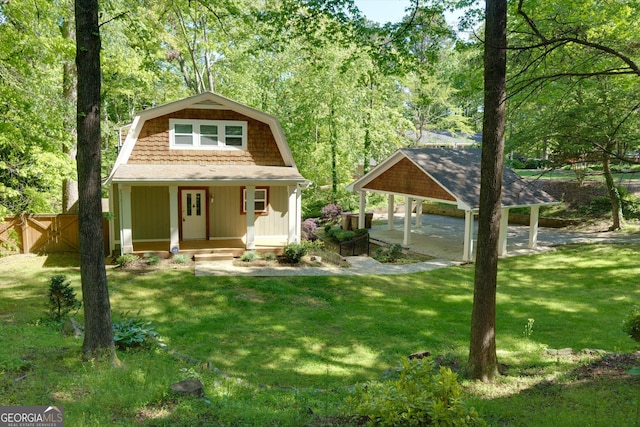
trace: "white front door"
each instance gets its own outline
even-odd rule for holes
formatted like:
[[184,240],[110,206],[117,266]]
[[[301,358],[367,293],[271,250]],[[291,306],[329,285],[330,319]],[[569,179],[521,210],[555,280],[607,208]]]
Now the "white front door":
[[206,191],[203,189],[181,189],[181,200],[182,210],[181,215],[182,219],[182,240],[199,240],[206,239],[206,220],[207,210]]

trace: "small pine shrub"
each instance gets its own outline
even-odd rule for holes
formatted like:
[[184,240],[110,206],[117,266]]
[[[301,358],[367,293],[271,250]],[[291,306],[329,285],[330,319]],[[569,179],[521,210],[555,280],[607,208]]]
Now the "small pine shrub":
[[473,408],[467,408],[461,398],[463,390],[457,380],[457,375],[446,367],[436,368],[430,358],[408,360],[404,358],[398,379],[379,382],[371,382],[356,387],[355,395],[349,397],[347,403],[349,410],[375,425],[386,426],[482,426],[487,425]]
[[75,293],[71,287],[70,283],[66,281],[66,275],[56,275],[51,278],[48,293],[48,304],[49,310],[48,315],[53,321],[60,322],[64,320],[72,310],[79,310],[82,304],[76,297]]
[[241,255],[240,260],[244,262],[250,262],[254,260],[259,258],[259,255],[254,251],[246,251]]
[[188,255],[184,254],[178,254],[174,256],[173,256],[171,260],[172,263],[175,264],[185,264],[189,263],[190,259],[190,257]]
[[151,323],[140,319],[130,318],[113,324],[114,342],[117,349],[139,349],[151,347],[154,338],[158,337],[158,335]]
[[295,264],[299,263],[303,256],[306,255],[308,250],[306,246],[302,244],[293,243],[285,246],[283,252],[284,259],[288,263]]
[[640,307],[635,307],[631,312],[627,318],[623,323],[623,331],[628,335],[634,340],[640,344]]
[[135,263],[139,259],[136,255],[128,253],[120,256],[116,258],[116,265],[121,268],[125,268],[129,267]]

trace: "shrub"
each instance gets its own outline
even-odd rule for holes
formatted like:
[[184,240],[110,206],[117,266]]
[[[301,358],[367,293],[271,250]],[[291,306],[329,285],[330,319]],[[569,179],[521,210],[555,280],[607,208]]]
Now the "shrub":
[[174,264],[186,264],[190,261],[190,257],[188,255],[184,254],[178,254],[174,256],[173,255],[171,262]]
[[385,426],[426,426],[431,425],[472,426],[487,425],[473,408],[467,408],[461,398],[462,390],[455,373],[446,367],[436,368],[430,358],[408,360],[404,358],[398,379],[379,382],[371,382],[356,387],[355,395],[349,397],[347,404],[350,410],[374,424]]
[[623,323],[623,331],[628,335],[634,340],[640,344],[640,307],[635,307],[630,313],[626,320]]
[[153,266],[158,265],[160,261],[160,259],[158,255],[153,253],[144,253],[143,257],[148,265]]
[[66,281],[66,275],[56,275],[50,278],[49,291],[48,289],[49,310],[48,314],[50,318],[57,322],[63,321],[72,310],[79,310],[82,304],[81,301],[77,300],[75,293],[71,287],[70,283]]
[[116,265],[121,268],[126,268],[130,266],[136,262],[139,258],[136,255],[128,253],[129,254],[124,254],[116,258]]
[[299,263],[302,258],[307,252],[307,247],[302,244],[293,243],[285,246],[283,252],[284,257],[287,263],[295,264]]
[[259,258],[259,255],[254,251],[246,251],[241,255],[240,260],[244,262],[250,262],[254,260]]
[[339,228],[337,228],[329,230],[328,235],[331,238],[335,240],[340,243],[352,240],[354,239],[355,234],[353,231],[347,230],[343,230]]
[[314,234],[318,227],[317,220],[313,218],[309,218],[304,221],[301,226],[302,238],[304,240],[316,240],[316,236]]
[[373,256],[373,258],[381,262],[387,262],[392,263],[397,261],[402,255],[402,246],[399,244],[394,244],[387,247],[381,247],[376,250]]
[[277,260],[277,257],[275,253],[271,252],[267,252],[262,255],[262,258],[267,261],[273,261]]
[[321,216],[324,221],[330,222],[334,222],[338,221],[342,212],[342,208],[338,205],[334,204],[329,204],[324,206],[321,210]]
[[130,318],[113,324],[114,341],[116,348],[123,349],[148,348],[153,343],[153,339],[157,337],[158,335],[151,323],[140,319]]

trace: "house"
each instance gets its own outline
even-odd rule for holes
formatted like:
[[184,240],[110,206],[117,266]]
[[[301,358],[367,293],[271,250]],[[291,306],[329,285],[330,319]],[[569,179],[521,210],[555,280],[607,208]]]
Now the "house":
[[[403,148],[396,151],[372,170],[349,185],[346,190],[360,193],[359,229],[364,227],[366,199],[367,192],[388,194],[388,229],[393,230],[394,196],[403,196],[406,200],[403,244],[408,247],[411,242],[411,217],[415,200],[416,227],[422,227],[422,201],[430,201],[455,206],[465,213],[464,239],[462,243],[462,260],[468,261],[472,260],[474,217],[479,210],[481,175],[481,149],[426,148]],[[512,170],[504,167],[503,174],[501,207],[502,211],[502,222],[500,226],[499,249],[500,255],[506,255],[508,218],[509,209],[520,207],[530,208],[530,225],[529,248],[535,248],[537,244],[537,235],[540,207],[560,203],[550,195],[522,179]]]
[[278,120],[272,116],[213,93],[207,92],[139,112],[123,134],[124,141],[112,170],[106,181],[109,189],[109,208],[113,218],[110,222],[111,251],[120,254],[157,250],[177,253],[184,250],[226,248],[240,253],[245,250],[273,250],[301,240],[301,190],[309,183],[298,171]]

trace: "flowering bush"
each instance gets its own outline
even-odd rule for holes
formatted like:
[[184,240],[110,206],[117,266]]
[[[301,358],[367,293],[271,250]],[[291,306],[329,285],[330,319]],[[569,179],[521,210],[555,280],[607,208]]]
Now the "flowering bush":
[[316,239],[314,232],[318,227],[317,220],[313,218],[309,218],[303,222],[301,227],[302,235],[302,240],[312,240],[312,241]]
[[342,208],[335,204],[329,204],[325,206],[321,209],[322,219],[329,222],[334,222],[338,220],[342,212]]

